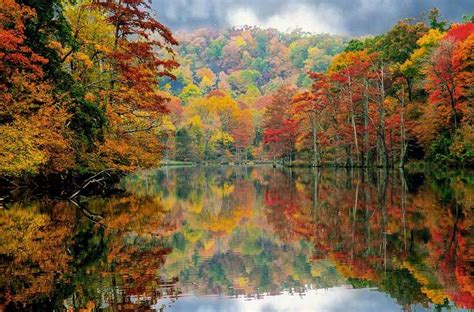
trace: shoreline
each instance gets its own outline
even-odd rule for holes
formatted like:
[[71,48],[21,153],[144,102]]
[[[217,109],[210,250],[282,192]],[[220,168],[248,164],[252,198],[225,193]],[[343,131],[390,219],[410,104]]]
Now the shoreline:
[[[4,202],[13,197],[28,197],[35,198],[43,196],[49,196],[54,198],[63,199],[79,196],[107,195],[116,194],[122,192],[117,186],[121,179],[123,177],[134,172],[121,171],[110,169],[99,171],[80,172],[74,171],[45,175],[43,174],[30,174],[18,177],[13,177],[5,175],[0,175],[0,203]],[[273,168],[288,169],[325,169],[362,170],[371,172],[382,170],[390,171],[399,170],[405,171],[408,173],[431,173],[437,171],[472,171],[474,168],[465,166],[451,166],[443,165],[427,162],[409,162],[404,167],[392,166],[387,167],[375,166],[366,167],[364,166],[354,166],[342,164],[330,164],[326,163],[316,166],[310,162],[295,162],[290,165],[287,163],[268,161],[224,162],[211,161],[198,163],[192,162],[169,161],[162,163],[156,167],[150,168],[137,168],[137,170],[145,170],[165,168],[196,167],[217,167],[224,166],[235,167],[272,166]]]

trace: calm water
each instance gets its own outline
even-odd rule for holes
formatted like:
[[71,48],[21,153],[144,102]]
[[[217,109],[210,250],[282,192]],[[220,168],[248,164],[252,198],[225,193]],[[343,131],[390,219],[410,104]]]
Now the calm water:
[[473,232],[474,178],[472,173],[404,174],[398,171],[365,175],[360,171],[333,170],[280,170],[269,167],[219,167],[164,169],[140,172],[126,177],[120,185],[124,193],[107,198],[82,198],[76,203],[45,198],[11,203],[0,210],[0,310],[80,310],[237,311],[384,311],[465,310],[474,308],[473,264],[474,260]]

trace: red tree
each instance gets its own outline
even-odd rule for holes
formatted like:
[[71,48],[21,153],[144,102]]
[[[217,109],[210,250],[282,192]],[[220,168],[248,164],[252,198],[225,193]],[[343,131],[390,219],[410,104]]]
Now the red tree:
[[274,94],[272,102],[266,107],[263,124],[264,134],[264,143],[269,149],[270,154],[274,159],[277,157],[289,157],[290,163],[292,158],[296,139],[298,125],[291,117],[290,109],[292,100],[295,90],[288,86],[286,86],[281,88]]

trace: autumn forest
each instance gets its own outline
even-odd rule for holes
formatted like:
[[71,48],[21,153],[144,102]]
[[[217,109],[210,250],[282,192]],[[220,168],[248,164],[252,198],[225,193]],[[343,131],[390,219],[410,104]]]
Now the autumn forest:
[[[439,8],[423,8],[417,16],[406,15],[377,33],[318,32],[297,26],[285,31],[263,24],[180,28],[163,21],[178,14],[158,0],[0,0],[0,311],[111,311],[126,310],[191,311],[200,307],[204,311],[312,311],[343,311],[349,305],[356,311],[435,311],[474,309],[474,261],[472,235],[474,180],[474,17],[467,7],[464,15],[447,18]],[[223,9],[213,2],[188,0],[179,2]],[[278,1],[257,1],[259,6],[275,9]],[[228,13],[239,18],[254,16],[248,10]],[[265,21],[285,21],[281,12]],[[325,0],[297,1],[309,6]]]
[[334,35],[316,35],[296,30],[289,33],[253,27],[234,28],[225,31],[199,30],[188,33],[173,33],[156,19],[146,1],[100,2],[93,1],[63,2],[1,0],[1,43],[0,171],[7,176],[69,172],[92,172],[108,168],[124,171],[155,166],[163,160],[202,162],[282,161],[289,165],[388,166],[404,166],[406,162],[423,160],[453,166],[473,166],[473,64],[474,24],[469,16],[463,22],[450,24],[440,19],[435,8],[424,21],[402,20],[385,34],[373,37],[348,38]]

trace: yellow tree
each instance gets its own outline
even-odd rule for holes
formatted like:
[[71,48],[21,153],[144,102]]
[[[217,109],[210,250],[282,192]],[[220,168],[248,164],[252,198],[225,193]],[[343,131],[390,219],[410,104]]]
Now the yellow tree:
[[205,91],[209,91],[214,85],[215,87],[216,79],[216,75],[208,68],[204,67],[199,69],[196,72],[196,74],[200,80],[199,83],[200,88]]

